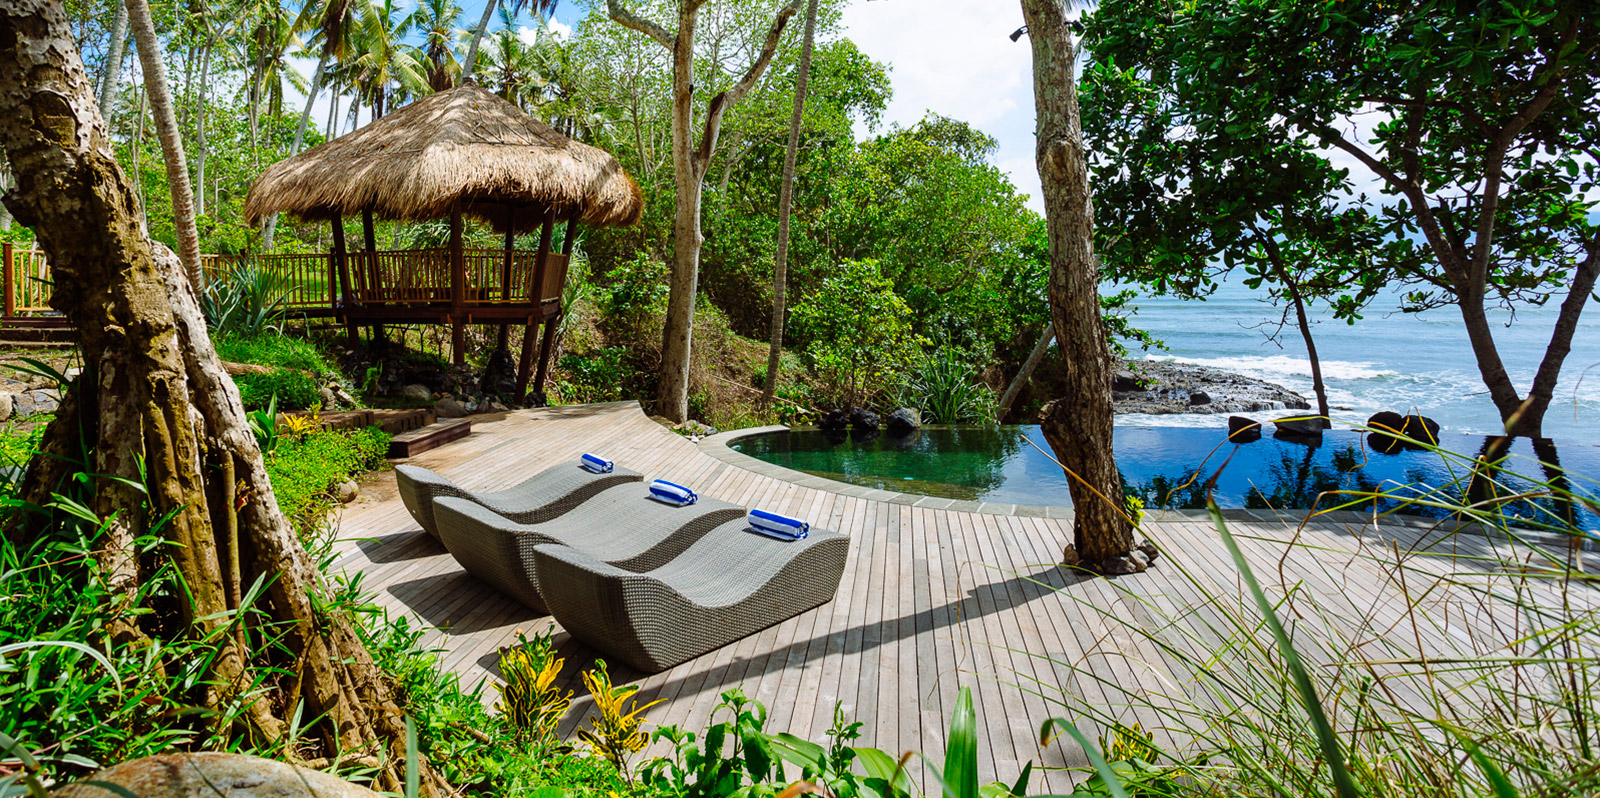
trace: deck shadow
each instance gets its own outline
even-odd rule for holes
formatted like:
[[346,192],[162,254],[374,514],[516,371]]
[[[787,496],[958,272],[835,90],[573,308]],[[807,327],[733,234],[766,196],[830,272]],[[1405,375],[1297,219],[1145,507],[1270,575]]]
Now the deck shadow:
[[463,571],[456,571],[446,574],[436,574],[390,585],[387,591],[425,622],[449,636],[458,636],[519,623],[527,623],[546,616],[507,597]]
[[402,561],[446,553],[444,546],[420,528],[414,530],[360,539],[357,545],[369,561],[375,564]]

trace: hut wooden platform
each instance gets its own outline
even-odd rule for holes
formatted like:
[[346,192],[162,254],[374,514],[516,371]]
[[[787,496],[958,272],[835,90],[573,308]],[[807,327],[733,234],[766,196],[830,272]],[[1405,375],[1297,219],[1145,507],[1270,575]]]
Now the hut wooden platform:
[[[1155,646],[1086,608],[1108,608],[1173,645],[1192,649],[1217,615],[1204,596],[1220,596],[1243,607],[1242,584],[1215,531],[1197,514],[1166,513],[1146,525],[1166,558],[1147,573],[1112,580],[1082,578],[1052,565],[1070,534],[1070,521],[1019,514],[1013,506],[952,509],[952,502],[813,482],[813,487],[759,473],[705,450],[649,420],[633,402],[533,410],[478,418],[470,437],[406,461],[431,468],[472,489],[495,490],[586,452],[601,453],[630,468],[692,486],[705,495],[795,515],[851,535],[851,558],[835,601],[655,676],[613,669],[617,681],[638,683],[642,700],[665,700],[646,714],[653,722],[701,731],[722,691],[739,686],[771,710],[769,727],[821,742],[836,701],[863,726],[862,744],[941,757],[958,685],[972,686],[978,715],[981,779],[1012,781],[1029,760],[1050,767],[1083,765],[1082,752],[1059,741],[1041,749],[1037,733],[1045,717],[1078,718],[1077,706],[1122,707],[1119,691],[1183,690],[1170,658]],[[1507,549],[1478,536],[1456,536],[1439,545],[1431,523],[1385,519],[1376,527],[1353,514],[1322,517],[1298,527],[1295,517],[1236,511],[1231,528],[1271,594],[1298,590],[1346,613],[1358,638],[1459,654],[1468,639],[1501,639],[1517,622],[1458,587],[1462,570],[1483,581],[1504,578],[1492,561],[1464,563],[1453,556],[1497,557]],[[380,607],[428,626],[423,644],[438,649],[444,666],[493,701],[497,648],[553,623],[469,577],[410,518],[396,495],[392,473],[374,475],[359,501],[344,510],[338,521],[337,568],[362,572]],[[577,674],[593,663],[594,653],[556,629],[560,656],[568,658],[561,682],[579,695],[559,731],[570,738],[591,707]],[[1070,776],[1057,770],[1033,782],[1033,791],[1068,792]],[[1159,730],[1162,719],[1129,707],[1117,716]],[[1402,586],[1384,564],[1399,557],[1415,566]],[[1406,612],[1406,595],[1427,595],[1420,614]],[[1319,631],[1307,624],[1297,632],[1314,640]],[[1359,658],[1362,649],[1325,654]],[[1404,675],[1396,673],[1394,687],[1405,694]]]

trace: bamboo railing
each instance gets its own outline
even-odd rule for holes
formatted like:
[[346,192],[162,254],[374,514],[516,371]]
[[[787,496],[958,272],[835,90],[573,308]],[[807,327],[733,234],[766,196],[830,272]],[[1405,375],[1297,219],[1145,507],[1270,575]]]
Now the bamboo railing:
[[[449,304],[451,297],[449,250],[445,248],[347,253],[351,277],[352,303],[369,306],[391,304],[414,305]],[[515,251],[507,285],[503,249],[468,249],[463,252],[467,281],[466,300],[468,305],[530,304],[536,294],[542,303],[559,301],[567,273],[568,257],[558,253],[549,253],[544,284],[538,292],[532,290],[537,258],[533,251]],[[284,306],[290,310],[333,309],[340,306],[339,287],[333,256],[326,254],[277,254],[256,256],[202,255],[203,279],[208,282],[239,268],[260,268],[280,279],[285,296]],[[48,303],[53,285],[44,252],[5,245],[0,260],[4,299],[3,318],[12,319],[54,314]]]

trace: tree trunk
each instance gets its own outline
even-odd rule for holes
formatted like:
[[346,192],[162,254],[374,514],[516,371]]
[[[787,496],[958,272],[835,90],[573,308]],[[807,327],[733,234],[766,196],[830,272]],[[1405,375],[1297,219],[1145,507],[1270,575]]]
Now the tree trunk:
[[1077,558],[1086,567],[1110,574],[1143,570],[1148,564],[1143,554],[1135,551],[1133,529],[1124,509],[1121,481],[1112,452],[1113,420],[1111,358],[1105,337],[1098,294],[1099,274],[1093,251],[1093,212],[1077,102],[1074,46],[1061,0],[1021,0],[1031,42],[1037,119],[1037,163],[1042,183],[1051,265],[1049,287],[1051,314],[1064,369],[1065,395],[1044,408],[1043,433],[1066,468],[1074,509],[1074,543]]
[[1331,412],[1326,393],[1319,358],[1311,331],[1303,297],[1298,281],[1290,271],[1285,263],[1281,250],[1271,236],[1256,231],[1272,266],[1289,295],[1297,320],[1297,325],[1307,349],[1314,391],[1323,428],[1331,428]]
[[[57,279],[51,302],[76,328],[85,371],[69,388],[24,479],[23,496],[43,500],[69,475],[62,453],[88,451],[95,480],[94,511],[111,519],[97,551],[116,601],[137,602],[141,569],[132,544],[140,534],[159,533],[171,544],[153,555],[159,568],[172,567],[187,589],[172,599],[178,618],[129,613],[122,629],[111,629],[114,645],[147,634],[210,637],[219,650],[192,699],[198,707],[221,712],[242,698],[252,746],[270,748],[289,731],[284,717],[310,718],[289,755],[318,750],[328,756],[365,751],[383,755],[375,776],[377,789],[398,793],[404,788],[405,724],[391,688],[361,644],[347,616],[324,609],[330,601],[318,569],[279,510],[237,392],[211,345],[191,284],[173,253],[151,244],[138,227],[133,196],[115,158],[61,5],[53,0],[3,0],[0,4],[0,143],[15,168],[18,186],[4,198],[13,213],[36,231]],[[269,586],[256,612],[266,613],[280,644],[262,649],[260,667],[296,674],[280,717],[266,700],[245,699],[255,675],[231,634],[220,633],[247,609],[230,600],[229,582],[251,584],[259,579]],[[423,793],[435,796],[447,787],[424,761]],[[231,495],[234,484],[217,484],[231,470],[247,500],[237,504],[210,498]],[[237,556],[242,568],[236,581],[222,563]],[[131,22],[141,28],[142,5],[129,4]],[[238,544],[218,533],[237,522]]]
[[[292,142],[288,157],[298,154],[304,143],[304,139],[315,99],[321,87],[321,83],[329,60],[329,54],[325,49],[319,58],[308,89],[306,102]],[[270,251],[273,246],[276,225],[279,217],[277,213],[273,213],[268,218],[264,226],[262,244],[264,251]]]
[[1513,421],[1508,422],[1508,434],[1532,437],[1537,439],[1542,437],[1542,421],[1554,396],[1554,392],[1561,369],[1571,349],[1571,343],[1584,307],[1593,292],[1600,274],[1600,235],[1589,243],[1588,257],[1577,267],[1569,294],[1560,307],[1556,323],[1544,356],[1536,373],[1527,399]]
[[499,4],[498,0],[487,0],[482,17],[475,29],[462,68],[460,82],[464,83],[473,79],[475,71],[477,54],[494,12]]
[[98,97],[98,104],[103,116],[110,121],[118,83],[124,58],[129,22],[127,6],[124,2],[115,2],[105,71],[103,75]]
[[181,257],[191,283],[199,284],[201,277],[200,252],[195,217],[194,199],[181,137],[170,92],[161,46],[151,15],[148,0],[126,0],[130,24],[142,66],[143,75],[171,190],[175,231]]
[[787,268],[795,170],[813,46],[818,0],[809,0],[802,47],[796,80],[795,98],[781,181],[778,215],[778,236],[775,254],[773,308],[769,336],[769,353],[763,401],[770,403],[774,398],[780,372],[786,308]]
[[1049,345],[1054,338],[1054,324],[1047,324],[1036,344],[999,400],[995,419],[997,423],[1002,423],[1023,387],[1028,381],[1047,351]]
[[202,215],[206,214],[206,164],[207,160],[206,119],[209,71],[211,56],[211,47],[209,43],[201,57],[200,80],[195,114],[196,138],[196,214]]

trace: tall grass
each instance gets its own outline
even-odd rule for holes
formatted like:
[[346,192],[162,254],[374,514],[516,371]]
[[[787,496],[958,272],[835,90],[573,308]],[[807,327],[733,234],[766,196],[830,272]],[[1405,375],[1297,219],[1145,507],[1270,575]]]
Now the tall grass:
[[899,391],[899,401],[920,411],[925,422],[947,424],[993,422],[996,399],[994,393],[978,379],[977,370],[964,361],[956,347],[945,346],[927,356],[904,378]]
[[1141,761],[1111,763],[1132,795],[1493,796],[1600,794],[1600,583],[1587,571],[1597,564],[1572,508],[1597,509],[1592,494],[1572,489],[1578,477],[1542,467],[1540,476],[1514,472],[1507,460],[1494,463],[1435,450],[1460,468],[1459,478],[1442,487],[1414,484],[1329,493],[1323,505],[1366,510],[1366,514],[1311,512],[1296,529],[1229,521],[1213,502],[1207,513],[1217,533],[1217,553],[1170,552],[1157,565],[1170,590],[1147,578],[1106,581],[1121,601],[1091,601],[1067,587],[1057,593],[1114,640],[1133,679],[1115,680],[1075,660],[1032,653],[1110,697],[1110,703],[1081,702],[1052,680],[1026,679],[1017,684],[1059,705],[1077,725],[1112,734],[1136,719],[1149,721],[1152,747]]

